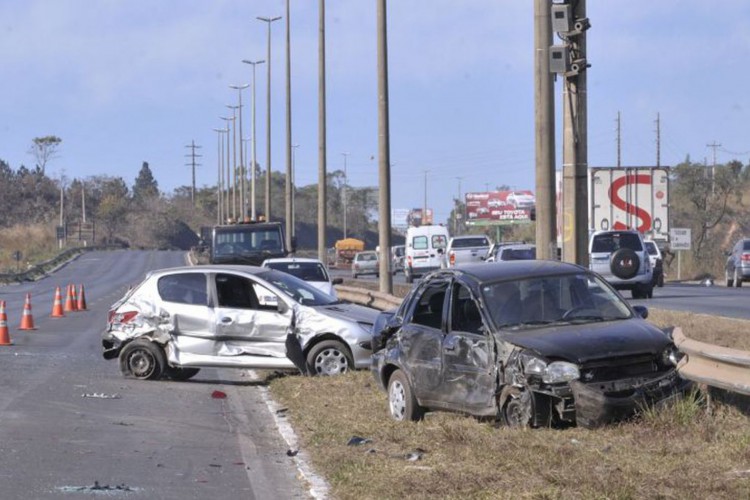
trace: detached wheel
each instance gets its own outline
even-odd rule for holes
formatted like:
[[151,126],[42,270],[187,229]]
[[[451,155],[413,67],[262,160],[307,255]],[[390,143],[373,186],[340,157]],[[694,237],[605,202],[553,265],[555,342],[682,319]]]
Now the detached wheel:
[[166,370],[166,374],[171,380],[180,381],[184,381],[189,379],[196,375],[200,370],[199,368],[168,367]]
[[327,340],[318,343],[312,347],[308,353],[307,358],[308,372],[314,375],[318,375],[329,376],[342,374],[354,368],[354,363],[348,348],[342,342],[335,340]]
[[638,255],[634,250],[627,248],[621,248],[612,254],[610,261],[610,270],[615,276],[621,279],[630,279],[637,275],[640,268],[640,259]]
[[166,366],[166,360],[164,352],[160,346],[149,340],[145,339],[136,339],[125,346],[119,356],[120,368],[122,375],[127,378],[133,378],[141,380],[155,380],[160,378],[164,372]]
[[398,421],[416,421],[420,420],[424,417],[425,409],[418,404],[405,374],[400,370],[395,370],[391,376],[388,383],[389,412],[392,418]]

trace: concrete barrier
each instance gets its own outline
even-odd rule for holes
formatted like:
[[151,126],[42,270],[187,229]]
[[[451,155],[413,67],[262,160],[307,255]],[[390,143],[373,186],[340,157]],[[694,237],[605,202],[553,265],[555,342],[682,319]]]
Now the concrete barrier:
[[401,304],[402,299],[398,297],[377,291],[342,285],[337,285],[336,290],[339,298],[345,300],[370,307],[382,310],[386,310],[396,308]]

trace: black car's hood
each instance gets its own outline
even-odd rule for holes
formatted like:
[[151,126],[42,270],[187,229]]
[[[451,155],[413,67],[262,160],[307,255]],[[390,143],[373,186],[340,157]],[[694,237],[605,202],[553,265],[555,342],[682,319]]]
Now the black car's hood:
[[547,358],[562,359],[578,364],[582,364],[596,360],[640,354],[659,354],[671,341],[665,333],[643,320],[635,319],[578,325],[567,325],[555,327],[535,328],[513,332],[502,331],[501,335],[505,340],[518,346],[532,350]]

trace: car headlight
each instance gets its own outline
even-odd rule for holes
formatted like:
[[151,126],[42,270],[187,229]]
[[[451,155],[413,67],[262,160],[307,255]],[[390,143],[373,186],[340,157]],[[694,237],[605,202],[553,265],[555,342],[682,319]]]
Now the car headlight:
[[550,384],[568,382],[579,379],[580,377],[580,372],[578,366],[569,362],[557,361],[548,365],[542,377],[543,382]]
[[528,354],[522,354],[521,357],[524,368],[524,373],[527,377],[532,376],[540,377],[544,383],[552,384],[569,382],[580,378],[580,371],[577,365],[563,361],[555,361],[550,364],[535,356]]
[[679,362],[683,355],[674,345],[670,345],[662,351],[661,356],[661,364],[664,366],[677,366],[678,362]]

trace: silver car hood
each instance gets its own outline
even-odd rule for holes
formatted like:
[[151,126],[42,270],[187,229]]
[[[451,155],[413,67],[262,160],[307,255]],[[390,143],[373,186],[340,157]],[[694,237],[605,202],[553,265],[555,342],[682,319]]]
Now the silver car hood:
[[355,321],[361,323],[373,324],[380,311],[374,309],[353,303],[343,302],[333,304],[324,306],[317,306],[313,308],[323,314],[334,318]]

